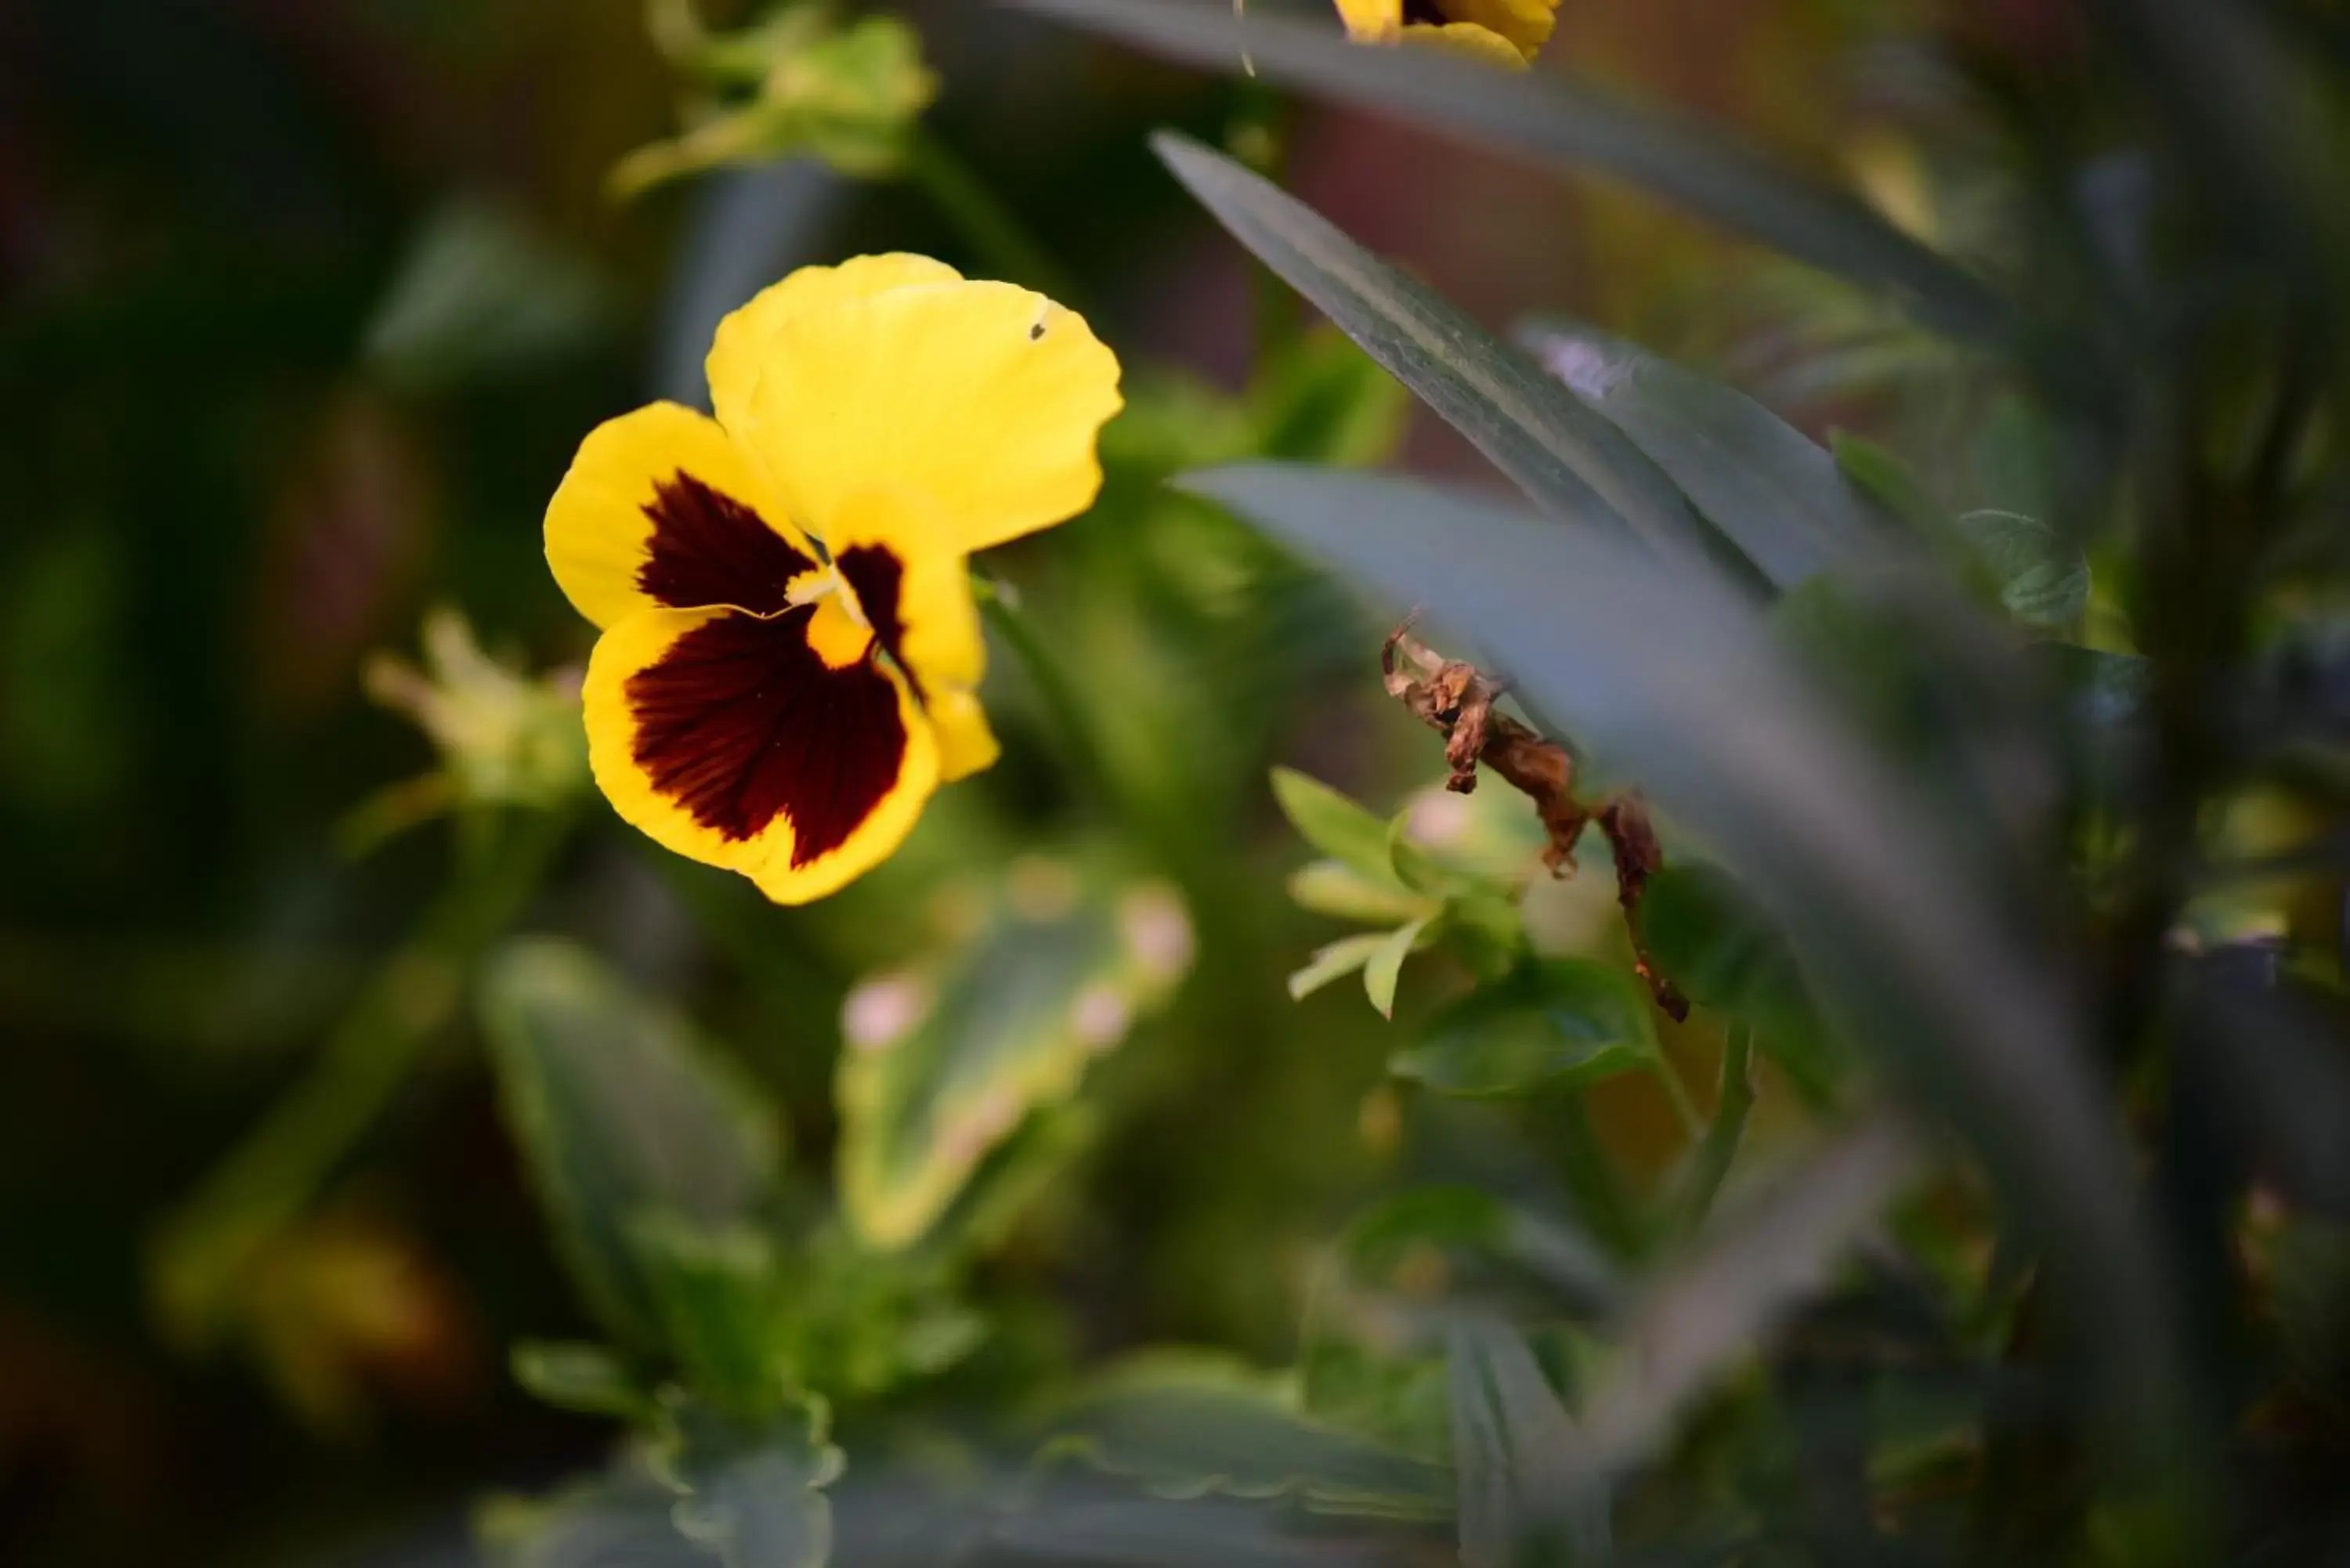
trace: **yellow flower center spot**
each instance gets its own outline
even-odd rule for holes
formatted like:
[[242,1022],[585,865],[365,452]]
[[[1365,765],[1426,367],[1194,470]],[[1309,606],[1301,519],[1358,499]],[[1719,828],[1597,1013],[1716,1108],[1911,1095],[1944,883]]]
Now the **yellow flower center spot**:
[[818,604],[807,628],[808,644],[828,668],[840,669],[864,659],[873,642],[872,633],[847,603],[844,594],[827,594]]

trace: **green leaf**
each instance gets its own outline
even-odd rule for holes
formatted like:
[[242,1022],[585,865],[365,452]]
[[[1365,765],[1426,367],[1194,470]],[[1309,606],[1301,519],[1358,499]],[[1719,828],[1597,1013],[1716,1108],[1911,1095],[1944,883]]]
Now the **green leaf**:
[[369,366],[410,391],[437,390],[464,382],[520,372],[578,358],[612,323],[613,302],[605,281],[577,253],[556,244],[504,207],[463,199],[441,206],[416,237],[367,327],[363,351]]
[[1138,1479],[1162,1494],[1192,1497],[1219,1493],[1258,1498],[1300,1493],[1325,1509],[1439,1517],[1444,1506],[1444,1477],[1440,1469],[1322,1426],[1299,1412],[1291,1386],[1218,1355],[1159,1351],[1139,1356],[1097,1376],[1051,1417],[1056,1448],[1079,1454],[1099,1469]]
[[1396,890],[1390,879],[1375,881],[1334,858],[1314,861],[1292,873],[1285,883],[1289,895],[1301,908],[1337,919],[1387,926],[1432,912],[1433,900],[1421,895]]
[[1776,587],[1787,587],[1821,570],[1881,556],[1887,541],[1841,477],[1829,452],[1746,395],[1580,323],[1544,319],[1521,327],[1517,336],[1550,373],[1629,437]]
[[908,1247],[928,1234],[989,1155],[1019,1131],[1033,1112],[1072,1098],[1091,1062],[1121,1044],[1134,1023],[1164,1000],[1189,964],[1190,923],[1180,898],[1163,884],[1129,882],[1039,857],[1014,870],[971,934],[953,948],[905,971],[871,979],[851,994],[836,1085],[843,1128],[837,1167],[844,1216],[865,1244],[884,1250]]
[[1271,774],[1274,794],[1284,815],[1308,844],[1366,877],[1406,892],[1412,891],[1396,872],[1389,846],[1388,823],[1331,787],[1292,769],[1275,767]]
[[1415,1258],[1434,1251],[1445,1260],[1447,1275],[1474,1292],[1505,1282],[1531,1282],[1542,1292],[1544,1306],[1594,1316],[1611,1311],[1622,1297],[1624,1283],[1613,1261],[1577,1231],[1513,1207],[1486,1189],[1463,1185],[1435,1185],[1407,1189],[1381,1200],[1354,1219],[1334,1249],[1347,1275],[1361,1285],[1386,1289]]
[[528,1394],[553,1407],[576,1413],[635,1418],[650,1411],[650,1401],[622,1360],[604,1346],[590,1344],[524,1341],[515,1345],[509,1362],[515,1380]]
[[827,1438],[827,1417],[823,1402],[808,1397],[782,1417],[748,1422],[688,1397],[666,1405],[653,1451],[654,1470],[679,1496],[672,1515],[679,1532],[715,1554],[726,1568],[821,1568],[829,1557],[832,1537],[831,1506],[822,1491],[842,1472],[842,1455]]
[[1846,1075],[1850,1067],[1828,1038],[1784,940],[1732,878],[1715,867],[1679,862],[1653,875],[1641,894],[1640,934],[1658,969],[1693,1002],[1756,1029],[1762,1047],[1773,1056],[1815,1105],[1826,1103]]
[[1529,961],[1503,980],[1471,992],[1430,1021],[1417,1044],[1392,1058],[1391,1071],[1441,1093],[1467,1096],[1515,1096],[1544,1088],[1586,1084],[1646,1064],[1657,1049],[1650,1002],[1631,977],[1593,960],[1553,958]]
[[1233,12],[1228,0],[1012,0],[1021,7],[1113,34],[1141,47],[1214,70],[1248,70],[1386,115],[1401,117],[1513,155],[1613,177],[1833,274],[1887,291],[1945,330],[1970,336],[2006,336],[2014,331],[2012,308],[1977,278],[1912,239],[1849,195],[1779,167],[1711,129],[1632,102],[1614,91],[1555,70],[1505,75],[1481,61],[1424,50],[1365,48],[1346,44],[1331,29]]
[[[1918,1105],[1960,1132],[2034,1232],[2057,1288],[2094,1355],[2111,1439],[2150,1455],[2176,1419],[2178,1354],[2140,1200],[2101,1085],[2080,1057],[2071,1007],[2048,952],[2028,944],[1995,890],[2022,880],[1978,839],[1960,844],[1898,771],[1816,693],[1754,607],[1700,574],[1669,572],[1617,545],[1432,487],[1365,476],[1253,465],[1185,477],[1182,487],[1223,503],[1304,553],[1334,562],[1397,601],[1423,603],[1434,620],[1474,629],[1481,648],[1529,707],[1644,790],[1672,820],[1709,844],[1781,929],[1836,1031],[1878,1056]],[[1960,722],[1946,742],[1987,777],[1999,740]]]
[[664,1342],[662,1309],[624,1230],[630,1216],[659,1210],[707,1228],[757,1222],[775,1208],[778,1152],[775,1120],[759,1096],[705,1049],[682,1019],[635,994],[581,949],[548,940],[512,943],[495,958],[484,981],[481,1006],[507,1119],[584,1299],[616,1338],[635,1348],[658,1349]]
[[1980,510],[1962,514],[1958,520],[1959,530],[1982,555],[1998,583],[2002,605],[2017,619],[2035,627],[2062,629],[2078,624],[2091,589],[2091,569],[2083,550],[2047,524],[2017,513]]
[[672,1517],[676,1496],[626,1458],[605,1475],[574,1484],[543,1499],[494,1496],[484,1501],[474,1511],[473,1531],[483,1562],[491,1568],[716,1568],[718,1559],[679,1532]]
[[1467,1568],[1506,1568],[1526,1562],[1594,1563],[1607,1556],[1611,1534],[1607,1483],[1596,1469],[1587,1445],[1521,1336],[1504,1324],[1474,1320],[1455,1329],[1449,1362],[1461,1560]]
[[1363,968],[1366,993],[1373,1007],[1385,1018],[1392,1018],[1395,995],[1402,965],[1410,953],[1432,940],[1430,929],[1436,916],[1426,916],[1408,923],[1385,935],[1365,959]]
[[1621,1335],[1609,1374],[1584,1403],[1586,1431],[1596,1465],[1611,1477],[1625,1474],[1651,1457],[1672,1435],[1680,1414],[1739,1358],[1752,1353],[1793,1308],[1822,1289],[1835,1262],[1903,1186],[1920,1160],[1917,1137],[1901,1119],[1879,1111],[1815,1150],[1762,1196],[1718,1221],[1700,1244],[1664,1271],[1643,1293]]
[[1315,213],[1262,178],[1190,140],[1162,131],[1153,144],[1167,165],[1244,245],[1324,312],[1419,399],[1452,424],[1544,510],[1569,521],[1618,523],[1655,547],[1683,557],[1704,550],[1709,531],[1669,480],[1620,432],[1440,296],[1367,251]]
[[1341,334],[1323,328],[1299,335],[1267,359],[1246,392],[1247,412],[1255,432],[1249,450],[1265,455],[1344,466],[1368,466],[1388,459],[1399,441],[1411,403],[1404,389]]
[[1307,963],[1289,976],[1286,987],[1293,1000],[1299,1001],[1336,981],[1361,969],[1389,942],[1389,932],[1375,932],[1359,934],[1337,940],[1316,950]]
[[667,1212],[636,1214],[626,1227],[626,1236],[660,1309],[668,1344],[689,1385],[723,1407],[754,1415],[770,1411],[784,1395],[790,1368],[782,1365],[781,1308],[784,1286],[775,1241],[765,1233],[738,1226],[704,1230]]
[[1421,894],[1439,898],[1450,890],[1453,883],[1436,861],[1409,836],[1413,809],[1408,806],[1397,813],[1386,826],[1386,856],[1393,875],[1406,886]]
[[1952,523],[1912,469],[1891,450],[1841,429],[1830,433],[1830,451],[1840,473],[1864,494],[1895,518],[1909,525],[1924,541],[1939,541],[1950,533]]

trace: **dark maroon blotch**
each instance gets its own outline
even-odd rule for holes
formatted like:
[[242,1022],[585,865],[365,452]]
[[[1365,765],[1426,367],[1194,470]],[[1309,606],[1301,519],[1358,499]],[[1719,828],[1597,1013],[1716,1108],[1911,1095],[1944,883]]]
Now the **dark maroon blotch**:
[[793,866],[800,867],[843,844],[896,784],[909,740],[893,683],[868,658],[841,669],[829,668],[807,642],[815,606],[802,606],[770,619],[724,614],[683,635],[659,661],[628,679],[625,694],[638,724],[633,755],[658,791],[685,807],[701,826],[736,842],[754,837],[782,815],[795,828]]
[[671,479],[655,483],[655,499],[643,509],[654,526],[637,578],[639,587],[660,604],[680,609],[730,605],[763,616],[786,608],[788,585],[795,576],[816,568],[817,563],[768,526],[753,507],[716,490],[681,469]]
[[896,663],[912,685],[918,697],[924,697],[920,680],[903,655],[904,628],[900,606],[904,571],[903,562],[889,547],[878,545],[861,545],[846,548],[836,557],[836,567],[852,588],[880,648]]

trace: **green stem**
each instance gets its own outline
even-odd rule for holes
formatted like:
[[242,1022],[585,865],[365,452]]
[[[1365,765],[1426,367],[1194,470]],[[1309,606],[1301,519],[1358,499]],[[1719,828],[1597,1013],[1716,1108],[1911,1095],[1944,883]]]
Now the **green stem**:
[[1691,1153],[1677,1206],[1687,1230],[1693,1231],[1702,1225],[1738,1152],[1755,1096],[1752,1075],[1752,1030],[1737,1026],[1727,1036],[1721,1060],[1720,1089],[1713,1121]]
[[307,1072],[169,1220],[156,1241],[154,1274],[168,1321],[193,1339],[216,1328],[221,1303],[251,1261],[303,1210],[407,1076],[422,1048],[455,1014],[472,963],[513,921],[541,882],[576,815],[567,809],[512,814],[493,843],[460,857],[457,870],[408,940],[388,958],[343,1018]]
[[964,161],[928,130],[915,130],[907,161],[910,174],[983,264],[1003,279],[1034,288],[1062,303],[1074,306],[1078,298],[1074,281],[1012,210]]

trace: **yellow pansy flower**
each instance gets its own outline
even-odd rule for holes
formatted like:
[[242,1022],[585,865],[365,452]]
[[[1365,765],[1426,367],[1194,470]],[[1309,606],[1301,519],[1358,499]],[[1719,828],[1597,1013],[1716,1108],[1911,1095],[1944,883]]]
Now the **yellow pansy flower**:
[[935,787],[991,765],[997,748],[976,695],[984,649],[965,560],[970,553],[1066,519],[1088,507],[1101,484],[1096,436],[1120,406],[1118,361],[1079,317],[1037,294],[1006,284],[968,280],[937,261],[898,254],[803,269],[767,289],[721,323],[706,367],[715,417],[661,402],[605,422],[588,436],[547,509],[545,545],[556,579],[576,607],[601,629],[583,685],[592,774],[622,817],[672,851],[748,876],[775,901],[800,903],[836,890],[896,849]]
[[1457,47],[1513,67],[1522,67],[1535,57],[1553,33],[1559,0],[1335,0],[1347,33],[1358,42],[1388,43],[1408,39]]

